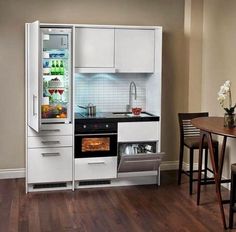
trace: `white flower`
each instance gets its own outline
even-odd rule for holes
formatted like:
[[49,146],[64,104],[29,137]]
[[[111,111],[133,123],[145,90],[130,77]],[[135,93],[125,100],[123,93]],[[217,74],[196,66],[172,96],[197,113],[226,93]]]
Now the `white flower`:
[[[222,107],[226,110],[227,113],[230,112],[232,113],[234,110],[236,106],[236,103],[234,106],[232,105],[231,90],[231,83],[228,79],[220,88],[219,92],[218,93],[218,97],[217,99]],[[228,106],[227,108],[225,105],[226,103]],[[228,101],[227,99],[228,96]]]

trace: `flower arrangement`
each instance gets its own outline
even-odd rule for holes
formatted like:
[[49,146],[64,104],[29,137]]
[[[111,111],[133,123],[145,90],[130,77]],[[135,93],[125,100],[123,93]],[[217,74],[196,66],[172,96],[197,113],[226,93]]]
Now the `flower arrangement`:
[[[236,104],[232,105],[231,87],[231,84],[229,80],[228,80],[220,87],[220,91],[218,93],[218,100],[220,104],[221,105],[228,115],[230,115],[234,114],[234,109],[235,111]],[[227,98],[228,95],[228,99]],[[226,101],[228,100],[228,102]]]

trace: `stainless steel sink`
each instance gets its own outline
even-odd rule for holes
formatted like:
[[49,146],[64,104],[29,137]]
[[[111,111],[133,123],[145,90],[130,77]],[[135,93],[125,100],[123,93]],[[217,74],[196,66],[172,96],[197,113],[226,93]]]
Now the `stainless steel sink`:
[[145,112],[143,112],[139,115],[134,115],[133,113],[129,112],[113,112],[113,114],[121,117],[149,117],[154,116],[152,114]]

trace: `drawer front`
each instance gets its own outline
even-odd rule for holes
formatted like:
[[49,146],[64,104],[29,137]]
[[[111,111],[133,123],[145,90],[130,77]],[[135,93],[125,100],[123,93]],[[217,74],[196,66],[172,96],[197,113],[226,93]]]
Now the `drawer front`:
[[42,124],[40,128],[40,132],[38,133],[29,127],[28,128],[28,136],[37,136],[54,135],[72,135],[73,133],[72,124]]
[[90,180],[103,179],[107,179],[116,178],[117,176],[117,157],[106,157],[102,158],[87,158],[75,159],[75,180]]
[[128,155],[122,155],[120,161],[118,169],[118,172],[132,172],[149,171],[153,171],[158,169],[160,165],[163,153],[157,153],[155,154],[148,154]]
[[32,149],[28,149],[28,183],[38,183],[55,182],[59,182],[72,181],[72,146],[67,148],[46,148]]
[[148,141],[155,141],[159,140],[159,129],[158,131],[159,122],[120,122],[122,123],[118,123],[118,142],[129,142]]
[[39,137],[28,137],[28,148],[35,148],[52,147],[68,147],[72,146],[72,136],[43,136]]

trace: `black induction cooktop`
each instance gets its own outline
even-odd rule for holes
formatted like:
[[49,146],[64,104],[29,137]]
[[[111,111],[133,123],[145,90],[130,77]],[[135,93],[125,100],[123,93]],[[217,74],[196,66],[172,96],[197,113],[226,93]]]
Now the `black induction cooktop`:
[[141,121],[159,121],[159,116],[154,115],[147,112],[143,112],[139,115],[134,115],[130,112],[97,112],[96,115],[92,116],[88,115],[84,113],[77,112],[76,114],[75,112],[75,120],[76,122],[87,121],[102,121],[117,122]]

